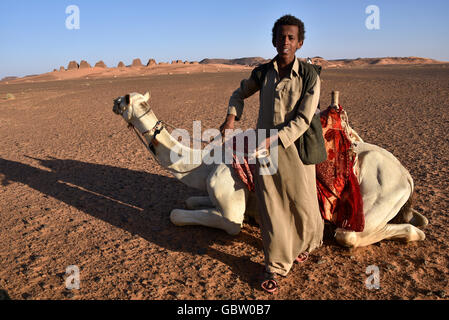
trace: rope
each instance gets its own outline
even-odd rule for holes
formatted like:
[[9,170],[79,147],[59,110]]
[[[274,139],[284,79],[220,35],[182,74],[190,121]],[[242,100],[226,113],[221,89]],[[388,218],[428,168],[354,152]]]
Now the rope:
[[151,152],[150,153],[153,157],[154,160],[162,167],[169,171],[175,172],[176,173],[180,173],[180,174],[192,172],[193,170],[197,169],[199,165],[189,170],[184,171],[180,171],[172,168],[165,167],[153,153],[149,147],[145,142],[133,125],[132,127],[136,135],[147,150]]

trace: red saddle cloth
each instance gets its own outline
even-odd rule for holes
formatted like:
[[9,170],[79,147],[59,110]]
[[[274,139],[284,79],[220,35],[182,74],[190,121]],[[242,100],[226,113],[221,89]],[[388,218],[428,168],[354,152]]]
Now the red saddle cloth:
[[344,110],[340,105],[338,110],[330,107],[321,113],[321,120],[325,145],[327,152],[327,160],[321,163],[316,165],[317,188],[318,200],[320,209],[323,219],[331,222],[338,227],[349,230],[359,232],[363,231],[365,223],[362,198],[358,181],[356,176],[353,170],[355,158],[355,154],[351,151],[351,143],[342,126],[342,121],[341,116]]
[[[341,114],[344,112],[342,106],[337,110],[334,108],[329,108],[321,113],[321,120],[325,145],[327,152],[327,160],[317,165],[316,166],[316,177],[318,201],[321,214],[324,219],[343,229],[359,232],[363,231],[365,222],[364,220],[363,203],[359,184],[353,170],[355,155],[350,149],[351,143],[342,126]],[[240,157],[240,161],[234,153],[232,166],[239,177],[245,184],[250,192],[255,190],[254,180],[255,168],[255,164],[248,164],[248,159],[245,157]],[[247,146],[245,145],[245,153],[247,153]],[[234,139],[234,151],[235,149],[235,137]]]

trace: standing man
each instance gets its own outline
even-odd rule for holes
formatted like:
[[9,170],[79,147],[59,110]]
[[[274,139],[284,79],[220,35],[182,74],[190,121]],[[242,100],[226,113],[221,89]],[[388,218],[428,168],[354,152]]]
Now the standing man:
[[309,252],[321,245],[322,241],[324,225],[319,209],[316,186],[315,165],[304,165],[299,156],[295,142],[309,127],[313,116],[318,106],[320,91],[320,78],[311,65],[300,62],[295,55],[296,51],[302,47],[305,33],[303,21],[291,15],[285,15],[276,21],[272,30],[272,43],[278,54],[268,63],[255,68],[248,79],[242,80],[240,87],[231,95],[226,119],[220,128],[223,136],[226,129],[234,129],[234,121],[238,121],[242,116],[245,99],[260,90],[260,108],[256,129],[278,129],[277,134],[258,142],[260,148],[270,148],[274,141],[278,142],[278,171],[272,175],[259,175],[260,164],[256,164],[256,192],[261,220],[261,229],[265,258],[265,270],[261,288],[269,292],[275,292],[278,288],[277,275],[286,276],[295,261],[302,262],[306,260]]

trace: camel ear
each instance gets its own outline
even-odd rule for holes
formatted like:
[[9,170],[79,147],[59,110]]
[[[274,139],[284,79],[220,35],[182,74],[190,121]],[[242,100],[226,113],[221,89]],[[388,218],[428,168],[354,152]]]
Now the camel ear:
[[149,100],[151,95],[149,91],[148,91],[144,94],[144,98],[147,103],[148,101]]

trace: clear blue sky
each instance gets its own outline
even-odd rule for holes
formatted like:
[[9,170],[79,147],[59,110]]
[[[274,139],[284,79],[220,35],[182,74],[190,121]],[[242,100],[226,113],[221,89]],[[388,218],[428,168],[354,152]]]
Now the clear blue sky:
[[[284,0],[229,0],[225,1],[203,0],[178,1],[174,0],[141,1],[137,0],[118,1],[48,0],[33,1],[13,0],[0,0],[0,77],[43,73],[67,65],[70,60],[87,60],[92,66],[101,59],[109,66],[116,66],[120,60],[129,65],[134,58],[140,58],[144,64],[150,57],[158,61],[185,60],[200,60],[204,58],[234,58],[256,56],[271,58],[276,54],[271,42],[271,28],[276,19],[285,14],[289,13],[303,19],[306,29],[306,39],[303,47],[296,55],[303,57],[321,56],[327,59],[396,56],[417,56],[449,61],[449,0],[410,1],[404,0],[326,0],[322,1]],[[377,5],[380,10],[380,30],[368,30],[365,26],[366,15],[365,8],[369,5]],[[70,30],[66,29],[66,8],[70,5],[78,5],[80,12],[80,30]]]

